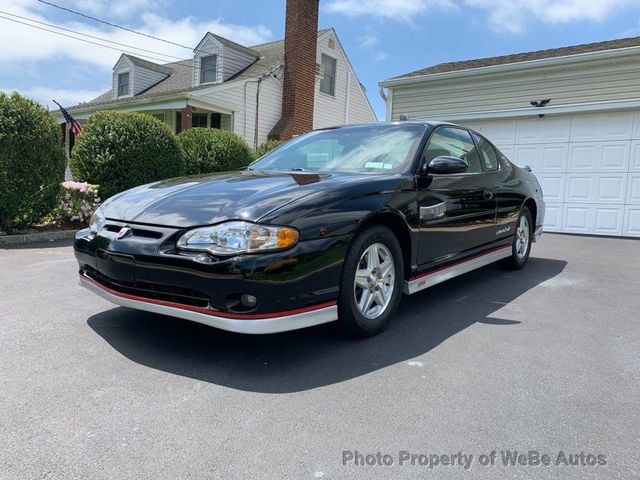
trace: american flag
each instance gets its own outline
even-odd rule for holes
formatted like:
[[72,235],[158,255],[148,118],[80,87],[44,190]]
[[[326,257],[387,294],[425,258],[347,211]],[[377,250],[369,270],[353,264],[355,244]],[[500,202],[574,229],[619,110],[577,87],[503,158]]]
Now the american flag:
[[57,101],[53,100],[53,101],[60,109],[66,121],[70,125],[70,129],[73,134],[76,135],[80,134],[82,130],[80,123],[72,117],[68,111],[60,105]]

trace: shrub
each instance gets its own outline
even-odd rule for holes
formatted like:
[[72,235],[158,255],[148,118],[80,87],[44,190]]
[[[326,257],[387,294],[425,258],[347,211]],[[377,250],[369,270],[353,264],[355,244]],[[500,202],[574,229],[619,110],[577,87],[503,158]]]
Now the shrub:
[[177,136],[183,150],[185,163],[184,173],[189,175],[236,170],[246,166],[253,160],[252,151],[244,140],[232,132],[216,129],[193,128],[182,132]]
[[283,141],[279,140],[269,140],[264,143],[258,147],[258,148],[255,152],[255,158],[259,158],[263,156],[278,147],[284,143]]
[[70,166],[75,179],[100,185],[100,195],[105,198],[138,185],[180,175],[182,170],[182,157],[179,145],[169,127],[153,117],[144,114],[103,111],[94,114],[83,127],[83,132],[78,136],[72,155]]
[[0,91],[0,230],[9,230],[15,227],[21,227],[36,222],[51,211],[55,206],[61,182],[64,178],[65,158],[61,143],[60,130],[53,117],[39,104],[15,92],[8,96]]
[[95,210],[100,205],[100,199],[98,195],[98,186],[82,182],[67,181],[62,183],[62,190],[59,198],[58,203],[51,216],[51,220],[60,223],[77,222],[86,224]]

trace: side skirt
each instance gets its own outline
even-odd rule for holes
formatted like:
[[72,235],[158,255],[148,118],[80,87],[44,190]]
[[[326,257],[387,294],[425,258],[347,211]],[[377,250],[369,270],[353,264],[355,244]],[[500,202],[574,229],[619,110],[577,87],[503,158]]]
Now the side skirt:
[[412,294],[466,273],[508,257],[512,254],[511,249],[513,244],[509,243],[491,249],[471,257],[418,275],[404,282],[403,291],[407,294]]

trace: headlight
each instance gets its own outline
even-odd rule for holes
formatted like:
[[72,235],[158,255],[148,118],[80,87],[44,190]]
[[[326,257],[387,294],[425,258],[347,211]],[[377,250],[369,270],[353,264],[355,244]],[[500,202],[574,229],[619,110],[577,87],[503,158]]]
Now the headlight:
[[89,225],[90,230],[94,235],[100,230],[105,223],[106,219],[103,212],[101,206],[92,214]]
[[241,253],[249,253],[288,248],[297,243],[299,236],[297,229],[285,227],[260,225],[241,221],[231,221],[214,226],[198,228],[187,232],[177,241],[178,248],[189,250],[207,251],[216,255],[229,255]]

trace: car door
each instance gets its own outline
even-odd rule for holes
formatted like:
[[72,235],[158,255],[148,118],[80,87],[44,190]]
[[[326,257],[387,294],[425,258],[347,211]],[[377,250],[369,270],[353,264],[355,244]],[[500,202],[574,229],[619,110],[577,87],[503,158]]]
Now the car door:
[[[417,178],[417,198],[420,216],[418,256],[418,265],[423,267],[457,258],[477,248],[490,243],[495,239],[496,204],[491,182],[485,173],[479,153],[469,131],[460,127],[448,126],[439,126],[432,133],[426,145],[422,156],[420,169]],[[468,166],[464,173],[435,174],[428,171],[427,166],[432,159],[439,156],[452,156],[464,160]]]
[[501,154],[488,140],[476,132],[472,132],[472,136],[478,148],[488,180],[493,185],[493,191],[496,201],[496,225],[494,239],[498,240],[513,235],[515,230],[515,223],[518,217],[520,208],[524,200],[519,181],[513,177],[510,165],[506,162],[501,161]]

